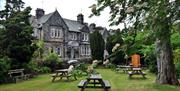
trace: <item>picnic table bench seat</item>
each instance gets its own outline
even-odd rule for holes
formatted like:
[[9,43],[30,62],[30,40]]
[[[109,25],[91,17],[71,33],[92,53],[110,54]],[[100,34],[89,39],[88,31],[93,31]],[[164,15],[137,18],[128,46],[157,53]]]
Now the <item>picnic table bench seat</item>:
[[105,86],[104,90],[107,91],[109,91],[107,90],[111,88],[111,86],[108,80],[103,80]]
[[103,81],[105,85],[106,90],[107,89],[111,88],[111,86],[108,80],[103,80]]
[[145,77],[146,73],[144,72],[139,73],[133,72],[128,72],[129,77],[132,77],[132,75],[142,75],[144,79],[145,78],[147,77]]
[[81,80],[78,85],[79,88],[83,88],[86,82],[86,80]]
[[56,74],[55,72],[53,75],[52,73],[52,77],[56,77],[61,75],[61,73]]
[[81,80],[78,85],[79,88],[81,88],[81,91],[84,91],[86,82],[86,80]]

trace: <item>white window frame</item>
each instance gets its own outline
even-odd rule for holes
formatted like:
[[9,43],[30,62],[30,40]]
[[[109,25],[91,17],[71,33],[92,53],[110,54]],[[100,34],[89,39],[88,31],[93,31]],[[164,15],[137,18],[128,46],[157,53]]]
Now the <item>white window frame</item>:
[[83,44],[81,47],[82,51],[82,53],[80,54],[85,55],[85,46]]
[[89,37],[87,33],[86,36],[86,41],[88,41]]
[[58,35],[58,31],[56,27],[55,32],[55,37],[56,39]]
[[90,55],[90,46],[88,44],[87,49],[87,55]]
[[58,31],[58,36],[59,34],[58,38],[63,38],[63,33],[62,28],[59,28]]
[[55,27],[51,27],[50,31],[51,35],[50,33],[52,39],[53,38],[55,37],[55,29],[56,31]]

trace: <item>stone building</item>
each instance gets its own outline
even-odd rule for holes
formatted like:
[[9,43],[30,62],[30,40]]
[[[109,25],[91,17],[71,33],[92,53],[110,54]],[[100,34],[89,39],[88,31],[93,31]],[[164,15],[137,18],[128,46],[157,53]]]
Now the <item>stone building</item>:
[[55,52],[64,60],[76,59],[79,60],[86,60],[91,58],[90,46],[89,39],[89,35],[90,31],[87,23],[84,22],[84,18],[83,14],[78,14],[77,16],[77,20],[71,20],[63,18],[61,16],[57,10],[54,11],[54,12],[47,14],[45,14],[45,12],[43,9],[37,8],[36,13],[36,15],[31,17],[30,20],[30,22],[34,29],[34,34],[33,34],[37,39],[42,40],[44,41],[45,45],[45,53],[51,52]]

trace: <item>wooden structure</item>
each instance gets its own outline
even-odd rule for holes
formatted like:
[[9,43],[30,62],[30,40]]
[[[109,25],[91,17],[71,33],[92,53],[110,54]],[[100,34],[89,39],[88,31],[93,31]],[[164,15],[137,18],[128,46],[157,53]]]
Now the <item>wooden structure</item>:
[[140,61],[140,55],[136,54],[133,54],[131,57],[131,64],[133,68],[137,68],[141,66]]
[[128,65],[117,65],[115,72],[116,70],[116,72],[120,72],[121,70],[125,73],[127,73],[127,72],[132,70],[132,67]]
[[147,77],[145,77],[146,73],[141,71],[143,70],[140,68],[132,68],[132,71],[127,73],[129,74],[129,78],[130,78],[134,75],[142,75],[144,79],[145,78]]
[[79,91],[84,91],[85,88],[104,88],[104,91],[109,91],[107,90],[111,88],[110,82],[109,84],[109,81],[105,80],[103,80],[101,75],[99,74],[91,74],[90,77],[87,78],[87,80],[81,80],[78,85],[79,89],[80,88],[82,89]]
[[[52,82],[54,82],[54,80],[58,77],[60,77],[61,80],[63,77],[67,78],[68,81],[70,76],[71,77],[73,75],[68,73],[68,69],[61,69],[59,70],[54,71],[57,72],[51,76],[53,77]],[[76,76],[74,76],[74,79],[77,80]]]
[[14,70],[9,70],[8,74],[11,80],[16,83],[18,79],[19,80],[25,80],[29,79],[30,75],[31,74],[24,74],[23,70],[24,72],[24,69],[16,69]]

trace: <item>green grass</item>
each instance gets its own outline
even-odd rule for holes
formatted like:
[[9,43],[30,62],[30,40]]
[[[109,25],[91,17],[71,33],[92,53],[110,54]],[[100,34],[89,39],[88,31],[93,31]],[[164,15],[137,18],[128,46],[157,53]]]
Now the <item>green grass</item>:
[[[115,72],[108,69],[98,69],[97,71],[101,74],[104,80],[109,80],[112,87],[111,87],[110,91],[180,91],[180,88],[178,87],[167,85],[158,85],[154,83],[155,77],[155,75],[148,73],[147,74],[147,79],[141,79],[141,76],[133,76],[133,79],[129,79],[127,74],[121,73],[115,73]],[[26,81],[22,81],[18,82],[15,84],[14,83],[10,84],[6,84],[0,85],[0,91],[80,91],[80,90],[77,86],[77,85],[80,81],[81,80],[86,78],[87,77],[78,78],[78,80],[74,81],[67,81],[66,78],[59,80],[58,79],[54,82],[52,84],[51,79],[52,79],[50,74],[46,75],[40,75],[37,77]],[[87,88],[89,89],[85,89],[85,91],[103,91],[103,89],[91,89]]]

